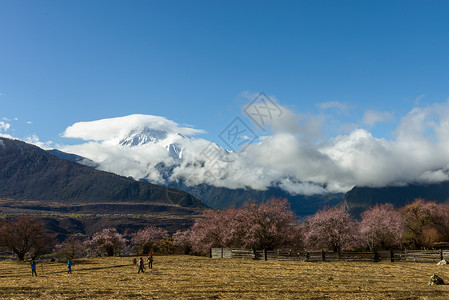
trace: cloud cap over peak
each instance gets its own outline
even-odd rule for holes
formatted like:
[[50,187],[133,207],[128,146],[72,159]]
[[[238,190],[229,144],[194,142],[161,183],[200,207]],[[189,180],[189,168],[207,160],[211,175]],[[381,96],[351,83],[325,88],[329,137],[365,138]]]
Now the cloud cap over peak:
[[88,141],[106,142],[115,144],[135,130],[147,128],[162,130],[168,133],[179,133],[188,136],[204,133],[205,131],[188,127],[181,127],[175,122],[160,116],[138,114],[128,115],[128,116],[104,119],[85,122],[78,122],[68,127],[61,136],[71,138],[76,138]]

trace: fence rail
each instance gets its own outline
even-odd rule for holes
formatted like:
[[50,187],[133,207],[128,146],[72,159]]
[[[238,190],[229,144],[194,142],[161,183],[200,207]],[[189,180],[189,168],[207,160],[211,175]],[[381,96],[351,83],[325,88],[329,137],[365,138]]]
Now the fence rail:
[[292,250],[285,250],[281,249],[273,250],[257,250],[245,249],[223,248],[211,248],[210,255],[211,258],[227,258],[242,259],[265,260],[303,261],[313,262],[324,261],[368,261],[376,262],[380,261],[403,262],[419,262],[436,263],[444,259],[449,261],[449,250],[408,250],[374,251],[357,252],[355,251],[328,252],[324,251],[316,252],[300,252]]

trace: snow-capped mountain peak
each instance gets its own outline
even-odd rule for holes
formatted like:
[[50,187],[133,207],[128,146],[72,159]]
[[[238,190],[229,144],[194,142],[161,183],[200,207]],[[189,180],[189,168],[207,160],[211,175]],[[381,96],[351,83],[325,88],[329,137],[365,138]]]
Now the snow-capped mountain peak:
[[160,142],[166,139],[168,135],[168,133],[166,130],[156,129],[146,127],[140,130],[138,129],[132,130],[126,137],[119,141],[119,144],[123,146],[131,146],[129,147],[145,145],[149,143],[153,143],[155,144]]
[[150,144],[157,145],[164,148],[168,153],[169,157],[170,157],[176,161],[182,159],[183,154],[184,150],[184,144],[188,141],[190,141],[190,138],[183,135],[183,134],[176,132],[169,132],[168,130],[153,128],[145,127],[141,129],[134,129],[127,135],[123,138],[119,140],[118,144],[122,146],[131,147],[144,147],[150,145]]

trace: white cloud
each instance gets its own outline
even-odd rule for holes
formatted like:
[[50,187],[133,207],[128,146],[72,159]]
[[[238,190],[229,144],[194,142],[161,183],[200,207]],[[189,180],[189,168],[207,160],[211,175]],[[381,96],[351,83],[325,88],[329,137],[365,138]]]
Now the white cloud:
[[17,139],[12,136],[8,134],[2,133],[0,131],[0,137],[12,139]]
[[5,132],[8,131],[11,125],[8,123],[1,121],[0,122],[0,132],[3,131]]
[[393,113],[389,112],[380,112],[372,110],[369,110],[364,113],[363,121],[363,125],[364,124],[368,126],[373,126],[377,123],[391,122],[394,121],[394,117]]
[[24,139],[24,141],[30,144],[32,144],[46,150],[54,149],[55,147],[54,143],[52,141],[42,142],[37,135],[33,134],[34,135],[29,136]]
[[88,141],[93,141],[102,142],[113,145],[128,135],[133,130],[138,130],[146,127],[156,129],[165,130],[172,133],[175,132],[188,136],[204,133],[204,131],[195,129],[188,127],[179,127],[178,124],[163,117],[137,114],[128,116],[87,122],[79,122],[68,127],[62,135],[64,137],[73,138],[77,138]]
[[[87,141],[81,144],[59,147],[64,151],[81,155],[100,163],[102,169],[138,179],[145,178],[156,183],[163,183],[165,179],[158,170],[157,164],[161,162],[173,169],[172,180],[181,178],[191,184],[205,183],[228,188],[242,188],[249,187],[262,190],[274,184],[291,193],[311,194],[329,192],[345,192],[355,185],[372,186],[399,185],[411,182],[436,182],[449,179],[449,101],[425,107],[416,107],[403,117],[395,132],[395,137],[389,140],[373,136],[367,129],[354,128],[348,133],[330,139],[318,141],[316,137],[321,135],[321,127],[326,120],[322,117],[309,116],[305,117],[283,107],[283,117],[272,121],[270,125],[272,133],[251,144],[242,153],[229,152],[206,140],[200,138],[178,136],[178,132],[190,137],[203,131],[199,129],[180,127],[174,122],[161,117],[139,115],[77,123],[67,128],[62,136],[80,138]],[[142,128],[165,130],[168,134],[159,140],[134,146],[121,145],[120,141]],[[373,112],[367,115],[367,124],[388,120],[391,114]],[[170,144],[176,144],[181,152],[179,158],[174,157],[170,151]]]

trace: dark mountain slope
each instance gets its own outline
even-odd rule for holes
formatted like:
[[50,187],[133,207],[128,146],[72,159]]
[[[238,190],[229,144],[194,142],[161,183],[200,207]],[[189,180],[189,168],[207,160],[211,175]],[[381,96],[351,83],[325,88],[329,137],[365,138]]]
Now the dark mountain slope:
[[201,201],[187,193],[174,189],[159,186],[143,182],[139,182],[107,172],[101,171],[67,160],[59,158],[35,146],[19,141],[4,138],[0,138],[0,198],[22,199],[67,202],[99,202],[104,201],[108,202],[115,201],[125,202],[129,201],[138,202],[154,202],[176,204],[184,206],[197,207],[205,206]]
[[[260,191],[251,189],[231,189],[223,187],[216,187],[211,185],[203,184],[195,186],[188,186],[182,182],[170,182],[169,180],[172,170],[161,163],[158,170],[165,175],[169,187],[184,191],[195,196],[208,206],[212,208],[221,209],[232,206],[241,207],[245,203],[250,201],[263,202],[273,197],[278,198],[286,198],[289,202],[292,208],[298,216],[306,216],[311,215],[320,209],[327,206],[335,206],[343,200],[344,194],[340,193],[335,194],[315,195],[310,196],[300,195],[293,195],[277,187],[271,187],[264,191]],[[49,152],[61,158],[82,163],[83,165],[88,159],[77,155],[65,153],[57,150],[50,150]]]
[[336,194],[314,195],[309,196],[301,195],[293,195],[277,187],[271,187],[264,191],[260,191],[251,189],[230,189],[222,187],[216,187],[204,184],[192,187],[191,187],[180,184],[172,186],[185,191],[199,198],[207,205],[211,207],[220,209],[232,206],[239,207],[250,201],[263,202],[272,198],[284,198],[288,200],[292,209],[299,216],[305,216],[312,215],[324,207],[331,207],[336,205],[341,202],[343,198],[343,194]]
[[60,151],[56,149],[51,149],[53,150],[47,150],[47,152],[51,154],[60,158],[76,162],[93,168],[98,168],[98,164],[91,160],[81,156]]
[[417,198],[422,198],[429,201],[435,201],[441,203],[449,203],[449,181],[445,181],[440,183],[428,184],[411,184],[403,186],[375,188],[367,187],[355,187],[346,193],[341,206],[348,210],[352,215],[357,216],[362,212],[378,203],[391,203],[396,207],[402,207],[412,202]]

